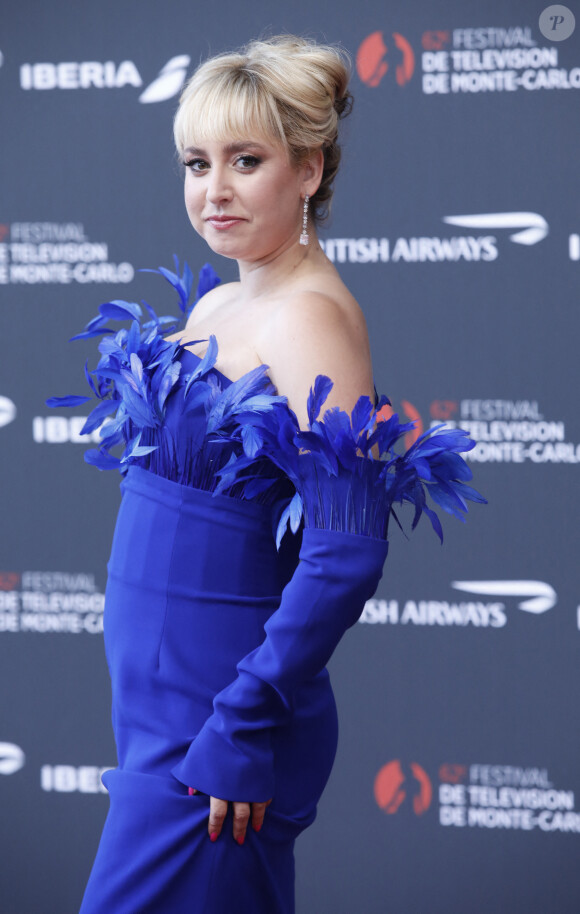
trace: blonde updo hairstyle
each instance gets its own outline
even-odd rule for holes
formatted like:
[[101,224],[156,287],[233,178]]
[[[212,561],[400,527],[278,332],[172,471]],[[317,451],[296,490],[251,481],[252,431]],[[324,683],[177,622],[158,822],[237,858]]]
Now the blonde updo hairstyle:
[[265,40],[254,40],[237,52],[220,54],[201,64],[186,85],[181,97],[174,124],[175,145],[181,157],[189,145],[201,146],[206,138],[222,142],[234,139],[247,140],[265,137],[283,146],[294,164],[299,165],[319,150],[323,150],[324,166],[320,186],[310,201],[310,213],[315,222],[322,221],[329,213],[333,182],[339,166],[341,153],[337,140],[339,120],[350,112],[353,99],[347,89],[351,61],[342,49],[289,35],[282,35]]

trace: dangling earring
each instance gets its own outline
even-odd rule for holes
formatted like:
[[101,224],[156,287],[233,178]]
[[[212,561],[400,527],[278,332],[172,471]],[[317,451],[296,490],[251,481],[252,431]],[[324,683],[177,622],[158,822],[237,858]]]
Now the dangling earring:
[[302,226],[302,232],[299,239],[299,243],[302,245],[309,245],[309,237],[307,228],[308,208],[309,201],[310,197],[306,193],[304,201],[303,215]]

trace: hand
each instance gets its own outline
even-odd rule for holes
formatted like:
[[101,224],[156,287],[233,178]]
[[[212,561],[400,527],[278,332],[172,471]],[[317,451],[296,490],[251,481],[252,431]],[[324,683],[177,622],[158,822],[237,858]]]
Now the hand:
[[[266,802],[256,803],[232,802],[233,812],[233,838],[241,846],[244,842],[248,825],[250,821],[254,831],[259,832],[263,824],[266,809],[272,801],[272,798]],[[211,841],[215,842],[221,833],[228,810],[228,801],[210,796],[210,812],[208,824],[208,833]],[[198,793],[197,789],[189,787],[189,794],[194,795]]]

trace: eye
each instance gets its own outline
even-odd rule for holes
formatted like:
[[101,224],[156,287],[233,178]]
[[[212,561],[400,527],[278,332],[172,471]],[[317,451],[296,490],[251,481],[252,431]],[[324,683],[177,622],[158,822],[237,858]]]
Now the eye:
[[205,160],[201,158],[193,158],[184,162],[185,167],[189,169],[194,172],[199,173],[204,171],[209,167],[209,163]]
[[245,155],[238,156],[236,160],[236,165],[238,165],[241,170],[249,170],[254,168],[260,164],[261,160],[257,157],[253,155],[249,154],[243,154]]

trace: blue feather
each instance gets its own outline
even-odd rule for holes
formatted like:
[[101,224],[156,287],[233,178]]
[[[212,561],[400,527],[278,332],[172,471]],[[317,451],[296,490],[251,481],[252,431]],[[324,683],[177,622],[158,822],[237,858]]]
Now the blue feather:
[[131,318],[139,320],[142,316],[142,310],[139,304],[122,300],[114,300],[100,305],[99,310],[102,316],[107,319],[124,320]]
[[73,395],[47,398],[45,402],[47,406],[51,408],[64,407],[72,407],[83,404],[90,401],[92,397]]
[[85,435],[90,433],[102,424],[103,419],[115,411],[119,404],[113,400],[103,400],[92,410],[82,428],[80,434]]
[[318,416],[322,407],[328,396],[333,386],[331,379],[323,375],[318,375],[315,380],[314,385],[310,390],[307,402],[307,413],[310,427]]

